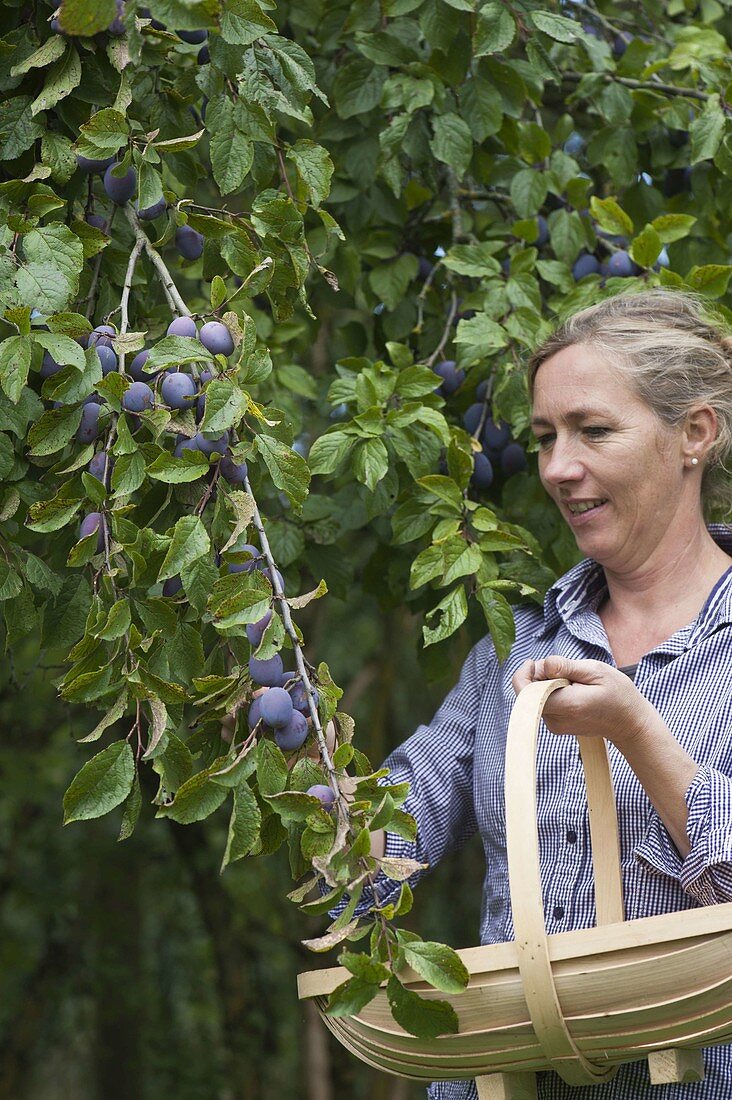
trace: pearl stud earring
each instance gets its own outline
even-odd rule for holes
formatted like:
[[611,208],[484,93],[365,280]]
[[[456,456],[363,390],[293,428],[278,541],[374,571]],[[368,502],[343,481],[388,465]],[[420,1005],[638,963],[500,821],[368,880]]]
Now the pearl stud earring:
[[699,461],[697,457],[692,457],[690,463],[693,467],[694,466],[698,465],[698,461]]

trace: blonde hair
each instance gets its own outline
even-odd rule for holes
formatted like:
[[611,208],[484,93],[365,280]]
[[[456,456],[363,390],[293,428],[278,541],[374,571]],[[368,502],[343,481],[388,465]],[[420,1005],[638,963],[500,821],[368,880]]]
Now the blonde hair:
[[729,466],[732,455],[732,335],[728,324],[700,297],[688,291],[660,288],[610,297],[567,318],[543,344],[533,352],[528,362],[528,387],[532,401],[536,373],[543,362],[564,348],[584,343],[603,353],[662,423],[679,428],[693,405],[707,404],[715,410],[718,422],[718,435],[706,455],[701,490],[701,501],[705,519],[728,519],[732,514],[732,483]]

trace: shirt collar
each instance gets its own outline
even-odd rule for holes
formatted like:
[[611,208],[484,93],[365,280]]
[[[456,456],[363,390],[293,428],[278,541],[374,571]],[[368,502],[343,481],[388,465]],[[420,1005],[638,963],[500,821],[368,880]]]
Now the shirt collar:
[[[579,612],[597,608],[607,590],[604,570],[595,560],[586,557],[556,581],[547,591],[544,602],[544,621],[534,635],[537,639],[555,631],[562,622],[567,623],[572,616]],[[712,590],[689,635],[687,647],[692,645],[725,622],[732,622],[732,567],[720,579]],[[711,524],[706,527],[714,540],[726,553],[732,555],[732,527],[722,524]]]

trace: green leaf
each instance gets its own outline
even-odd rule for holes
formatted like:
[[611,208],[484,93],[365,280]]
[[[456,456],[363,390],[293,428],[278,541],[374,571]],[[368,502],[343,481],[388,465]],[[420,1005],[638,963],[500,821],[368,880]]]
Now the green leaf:
[[272,594],[271,586],[257,569],[247,573],[243,572],[228,574],[216,581],[210,594],[207,606],[214,619],[214,625],[225,630],[257,621],[263,617],[268,609]]
[[10,400],[16,405],[20,399],[22,391],[27,381],[31,359],[31,350],[32,342],[30,336],[11,336],[0,343],[0,385]]
[[71,365],[78,371],[83,373],[87,368],[87,360],[84,349],[72,338],[59,333],[52,333],[39,332],[34,334],[34,341],[45,349],[57,363],[64,365]]
[[538,213],[546,198],[548,187],[546,175],[533,169],[527,168],[516,173],[511,182],[510,191],[511,198],[517,213],[521,218],[527,218]]
[[338,115],[341,119],[347,119],[367,112],[378,106],[388,71],[385,67],[376,65],[367,59],[359,57],[347,62],[338,69],[333,85],[333,102]]
[[67,407],[46,410],[31,428],[28,434],[29,454],[39,456],[53,454],[64,447],[74,436],[81,420],[81,408]]
[[115,724],[124,714],[127,705],[128,695],[125,689],[114,703],[104,714],[92,731],[87,735],[78,739],[80,743],[92,742],[98,740],[106,729]]
[[221,866],[222,873],[229,864],[247,855],[259,836],[261,825],[261,812],[253,793],[247,782],[243,781],[234,789],[232,813],[230,819],[226,846]]
[[257,449],[263,458],[276,487],[285,492],[292,504],[297,508],[301,507],[307,496],[310,477],[310,471],[304,459],[290,447],[271,436],[261,434],[256,437],[255,441]]
[[285,759],[281,751],[273,741],[265,739],[260,741],[258,748],[257,763],[257,779],[260,793],[264,798],[280,793],[287,786],[288,771]]
[[480,57],[506,50],[511,44],[515,36],[516,28],[515,21],[509,10],[502,4],[494,0],[490,0],[479,10],[474,37],[474,57]]
[[630,249],[630,254],[633,260],[642,267],[650,267],[654,264],[662,249],[662,240],[653,226],[649,224],[641,231],[631,244]]
[[399,981],[396,976],[392,974],[387,985],[387,994],[393,1016],[404,1030],[420,1038],[432,1039],[444,1034],[456,1034],[459,1030],[459,1021],[454,1009],[448,1002],[424,998],[404,987]]
[[23,75],[33,68],[45,68],[53,63],[65,52],[66,46],[63,36],[59,35],[51,35],[39,48],[27,56],[23,61],[13,65],[10,71],[11,76]]
[[352,462],[352,467],[357,480],[365,484],[372,493],[378,482],[384,478],[389,468],[389,456],[385,445],[380,439],[370,438],[360,442],[355,450]]
[[221,10],[221,34],[224,41],[232,45],[249,46],[264,34],[277,31],[276,25],[262,10],[256,0],[228,0]]
[[472,158],[473,148],[473,138],[468,124],[456,114],[448,113],[434,118],[433,123],[434,136],[430,142],[430,147],[437,160],[450,166],[454,169],[459,179],[467,172]]
[[64,796],[64,825],[77,821],[101,817],[113,809],[126,799],[131,790],[135,774],[134,756],[128,741],[122,740],[114,742],[87,762],[73,780]]
[[165,336],[153,346],[145,365],[146,372],[159,371],[170,367],[181,366],[191,362],[212,361],[212,354],[195,338],[175,336]]
[[369,981],[357,976],[348,979],[335,989],[329,996],[326,1009],[326,1014],[333,1017],[357,1015],[366,1004],[370,1003],[379,991],[380,982]]
[[[436,643],[452,635],[466,619],[468,610],[465,590],[462,585],[458,585],[426,614],[423,635],[425,647]],[[436,625],[427,625],[432,623]]]
[[228,790],[214,782],[209,775],[211,769],[204,769],[185,781],[177,790],[173,802],[158,809],[157,817],[167,817],[180,824],[188,824],[206,819],[218,809],[228,796]]
[[408,286],[416,277],[418,270],[418,262],[416,256],[409,254],[404,254],[393,260],[373,268],[369,275],[369,282],[372,288],[389,310],[394,310],[404,298]]
[[655,218],[651,223],[663,244],[668,244],[688,236],[690,230],[697,220],[695,216],[684,214],[666,214]]
[[634,231],[633,221],[626,212],[622,209],[614,198],[601,199],[593,195],[590,200],[590,210],[600,228],[611,234],[623,236],[632,236]]
[[287,158],[292,160],[295,164],[299,175],[309,192],[313,206],[318,207],[329,196],[331,178],[334,171],[334,164],[328,152],[320,145],[308,139],[300,138],[290,148],[287,153]]
[[209,471],[210,466],[207,456],[196,450],[185,449],[177,459],[168,452],[161,453],[147,468],[147,474],[153,479],[170,484],[190,483],[197,480]]
[[492,353],[505,347],[508,342],[508,335],[499,323],[493,320],[485,313],[478,313],[474,317],[461,320],[458,324],[454,340],[458,348],[459,366],[465,366],[483,360]]
[[133,834],[135,826],[139,817],[142,801],[141,788],[138,775],[135,773],[132,789],[124,803],[122,820],[120,830],[118,837],[118,841],[123,841],[127,839]]
[[691,140],[691,148],[690,165],[713,158],[718,150],[725,129],[725,116],[720,105],[720,96],[716,93],[711,93],[705,104],[702,113],[691,122],[689,129]]
[[63,57],[56,61],[46,75],[43,89],[31,105],[30,110],[32,117],[55,106],[58,102],[66,97],[81,83],[82,73],[82,67],[76,48],[70,43]]
[[0,103],[0,161],[12,161],[32,146],[35,141],[43,136],[44,128],[35,121],[30,113],[31,98],[27,96],[13,96]]
[[199,426],[200,432],[221,433],[230,428],[238,426],[248,408],[248,401],[246,396],[238,386],[226,379],[219,380],[213,379],[206,388],[206,400],[204,417]]
[[585,38],[580,22],[546,11],[532,11],[528,17],[537,29],[556,41],[564,43],[571,43],[580,38]]
[[61,25],[66,34],[83,37],[90,37],[95,34],[106,30],[115,17],[116,9],[114,0],[63,0],[60,13]]
[[171,543],[158,575],[158,581],[163,581],[180,573],[187,566],[197,559],[207,554],[210,549],[210,539],[207,531],[199,516],[182,516],[176,523],[173,532]]
[[228,97],[221,95],[213,99],[208,106],[206,116],[206,125],[210,135],[210,157],[214,177],[222,195],[226,195],[240,188],[250,171],[254,160],[254,146],[249,137],[236,126],[234,105]]
[[[127,142],[129,134],[128,124],[123,114],[112,108],[103,108],[92,115],[88,122],[80,127],[80,135],[75,145],[76,153],[90,159],[103,159],[113,156]],[[80,0],[84,4],[87,0]]]
[[313,474],[324,474],[336,472],[342,465],[356,441],[355,437],[340,431],[332,431],[317,438],[310,449],[308,456],[308,464]]
[[507,600],[497,591],[487,585],[478,589],[476,596],[483,610],[487,624],[491,634],[499,661],[503,661],[508,655],[515,640],[515,624],[511,607]]
[[469,978],[469,973],[462,961],[453,949],[443,944],[435,942],[415,940],[403,946],[406,961],[420,976],[442,992],[454,994],[460,993],[466,988]]
[[732,274],[732,266],[719,264],[710,264],[701,266],[693,266],[686,277],[686,283],[693,289],[701,292],[708,297],[718,298],[725,294]]
[[448,252],[442,261],[444,266],[458,274],[477,277],[484,276],[493,276],[500,272],[500,265],[494,255],[496,248],[494,242],[485,242],[478,244],[462,244],[453,246]]

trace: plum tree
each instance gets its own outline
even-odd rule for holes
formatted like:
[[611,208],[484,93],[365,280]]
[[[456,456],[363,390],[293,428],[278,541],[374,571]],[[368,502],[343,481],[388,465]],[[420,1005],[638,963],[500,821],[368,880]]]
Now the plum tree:
[[149,385],[141,381],[134,381],[125,392],[122,396],[121,403],[123,409],[128,412],[133,413],[140,413],[152,407],[154,403],[154,394]]
[[142,349],[132,360],[127,368],[128,372],[133,379],[137,381],[144,381],[155,377],[155,373],[145,372],[143,368],[150,354],[150,349]]
[[271,621],[273,613],[272,611],[268,611],[263,618],[254,623],[247,624],[246,629],[247,638],[251,646],[255,649],[260,645],[266,629]]
[[143,209],[137,208],[137,216],[142,221],[151,221],[161,216],[167,210],[167,201],[163,195],[153,204]]
[[103,185],[108,196],[116,205],[123,205],[131,199],[135,192],[137,185],[137,175],[134,168],[130,168],[121,176],[115,175],[116,165],[111,165],[105,170]]
[[116,371],[118,367],[118,359],[116,354],[112,347],[102,344],[94,346],[99,359],[103,375],[107,375],[112,371]]
[[198,332],[194,318],[187,316],[181,316],[173,319],[168,326],[167,331],[167,335],[190,337],[194,338],[198,336]]
[[306,718],[299,711],[293,710],[289,722],[285,726],[275,730],[274,739],[280,749],[287,752],[295,751],[303,745],[308,735],[308,727]]
[[179,372],[172,374],[166,374],[162,381],[161,392],[164,403],[174,409],[184,409],[192,407],[193,402],[197,393],[197,386],[195,380],[188,374]]
[[203,235],[197,232],[190,226],[186,225],[180,227],[176,230],[175,237],[176,246],[180,254],[187,260],[196,260],[202,255],[204,244],[204,239]]
[[283,664],[281,656],[278,652],[273,657],[266,659],[249,658],[248,668],[251,679],[258,685],[270,687],[279,686],[283,670]]
[[319,800],[322,807],[328,811],[331,811],[336,799],[336,794],[332,788],[324,784],[314,784],[307,789],[305,793]]
[[96,401],[90,401],[82,407],[81,420],[76,432],[76,441],[82,443],[91,443],[96,439],[99,433],[99,416],[103,406]]
[[265,723],[273,729],[277,729],[287,726],[293,715],[293,702],[291,697],[285,689],[273,685],[261,698],[261,715]]
[[79,538],[85,538],[97,532],[97,544],[96,549],[98,554],[105,549],[105,535],[107,528],[105,519],[101,513],[95,511],[88,514],[82,519],[79,530]]
[[225,454],[220,461],[219,466],[221,475],[231,484],[243,484],[248,475],[248,467],[246,462],[237,463],[230,454]]
[[104,232],[107,228],[107,222],[104,216],[93,213],[89,213],[84,217],[87,224]]
[[198,335],[201,342],[211,353],[230,356],[234,349],[234,341],[229,330],[222,322],[210,321],[203,325]]
[[442,383],[435,390],[444,396],[450,396],[456,392],[465,380],[465,371],[457,368],[454,360],[443,360],[433,365],[432,369],[441,377]]
[[487,449],[495,451],[501,451],[511,440],[511,432],[510,425],[502,419],[497,425],[492,418],[488,418],[483,428],[482,437],[483,446]]

